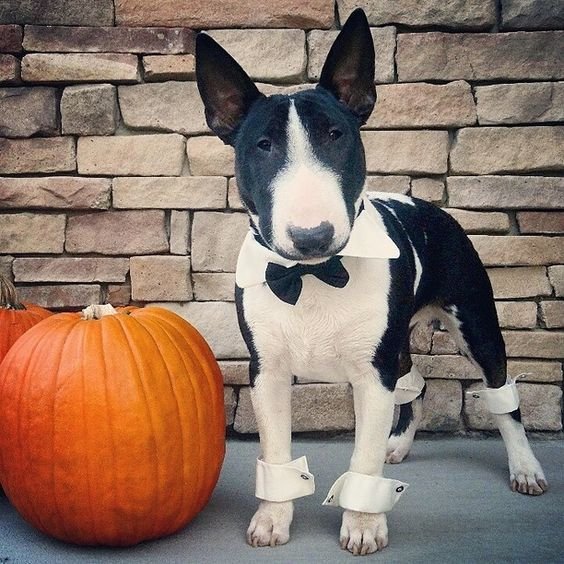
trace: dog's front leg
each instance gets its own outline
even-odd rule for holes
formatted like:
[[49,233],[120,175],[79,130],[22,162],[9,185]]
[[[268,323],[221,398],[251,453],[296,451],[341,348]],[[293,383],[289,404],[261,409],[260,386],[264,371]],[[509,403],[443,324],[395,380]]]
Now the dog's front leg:
[[[251,391],[251,397],[259,431],[261,450],[261,457],[257,464],[257,496],[262,498],[257,511],[252,518],[247,533],[247,542],[254,547],[263,546],[274,546],[288,542],[290,525],[293,517],[293,505],[292,498],[281,501],[273,501],[266,498],[285,498],[283,487],[280,476],[276,474],[276,469],[291,462],[291,373],[284,374],[280,368],[276,371],[263,371],[259,374]],[[260,475],[264,468],[258,465],[266,462],[268,476]],[[261,492],[259,480],[264,482]]]
[[[356,424],[354,452],[351,459],[349,472],[355,474],[345,478],[351,480],[349,484],[353,496],[366,497],[366,502],[372,496],[373,488],[402,487],[386,483],[373,483],[369,481],[382,476],[386,452],[386,447],[393,420],[394,402],[394,394],[382,385],[378,372],[374,369],[360,376],[356,376],[352,381]],[[373,553],[386,547],[388,543],[388,530],[385,512],[373,512],[344,509],[340,534],[340,543],[342,548],[348,550],[355,555],[363,555]],[[341,492],[341,505],[347,507],[347,503],[342,502],[345,492],[346,484]],[[373,508],[381,505],[376,493]],[[366,484],[367,491],[362,490]],[[360,480],[353,485],[354,480]]]

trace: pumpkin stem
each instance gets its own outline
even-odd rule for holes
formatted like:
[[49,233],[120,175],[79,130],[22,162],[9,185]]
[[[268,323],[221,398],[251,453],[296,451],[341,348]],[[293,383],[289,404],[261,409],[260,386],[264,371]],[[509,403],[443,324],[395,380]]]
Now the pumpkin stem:
[[82,315],[83,319],[89,320],[96,319],[100,319],[105,316],[114,315],[118,313],[116,309],[110,304],[94,304],[89,306],[82,310]]
[[0,308],[19,310],[26,310],[25,306],[19,301],[15,287],[7,277],[1,274],[0,275]]

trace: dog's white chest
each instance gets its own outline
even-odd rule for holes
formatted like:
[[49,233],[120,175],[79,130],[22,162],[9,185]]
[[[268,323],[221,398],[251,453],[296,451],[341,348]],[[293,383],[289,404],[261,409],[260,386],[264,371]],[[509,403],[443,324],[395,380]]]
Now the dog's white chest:
[[255,344],[261,358],[261,364],[267,363],[272,370],[281,365],[289,366],[293,374],[305,379],[312,379],[324,381],[347,381],[355,366],[364,363],[371,358],[386,328],[388,319],[388,293],[390,282],[389,264],[387,260],[345,257],[341,260],[349,274],[349,281],[344,288],[335,288],[310,275],[302,276],[303,288],[296,305],[287,304],[275,296],[266,285],[246,289],[244,297],[245,318],[252,332]]

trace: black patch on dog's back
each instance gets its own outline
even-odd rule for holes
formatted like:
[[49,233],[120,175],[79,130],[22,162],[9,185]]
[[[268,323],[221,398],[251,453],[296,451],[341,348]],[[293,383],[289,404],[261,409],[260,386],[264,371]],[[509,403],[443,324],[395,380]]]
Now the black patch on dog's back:
[[422,276],[415,297],[414,312],[428,305],[434,305],[454,314],[460,325],[460,330],[474,359],[482,369],[489,386],[497,388],[506,383],[506,362],[505,347],[499,326],[491,285],[485,269],[471,242],[460,226],[450,215],[430,203],[414,198],[414,206],[398,200],[386,200],[385,205],[392,209],[409,235],[422,264]]
[[388,201],[378,200],[371,201],[382,217],[387,231],[389,235],[399,248],[400,256],[396,259],[389,260],[390,276],[390,288],[388,296],[388,318],[387,327],[373,357],[373,364],[378,371],[383,385],[391,391],[394,390],[399,374],[399,357],[409,333],[408,329],[410,320],[414,313],[414,301],[413,290],[415,278],[415,261],[408,234],[393,212],[388,206]]

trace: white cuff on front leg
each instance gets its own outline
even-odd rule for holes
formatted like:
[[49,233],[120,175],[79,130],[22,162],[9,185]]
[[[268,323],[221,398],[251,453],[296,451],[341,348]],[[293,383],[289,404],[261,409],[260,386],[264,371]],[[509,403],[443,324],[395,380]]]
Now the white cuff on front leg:
[[488,409],[492,414],[504,414],[509,413],[515,410],[519,407],[520,401],[518,390],[516,384],[518,376],[513,379],[508,377],[506,384],[499,388],[489,388],[481,390],[471,391],[466,392],[474,398],[484,398]]
[[255,496],[260,499],[277,502],[287,501],[313,494],[315,490],[315,485],[314,476],[309,471],[306,457],[304,456],[284,464],[275,464],[267,463],[260,459],[257,459],[256,473],[256,483]]
[[322,505],[336,506],[355,511],[370,513],[383,513],[391,510],[409,485],[400,481],[348,471],[339,477],[330,489]]

